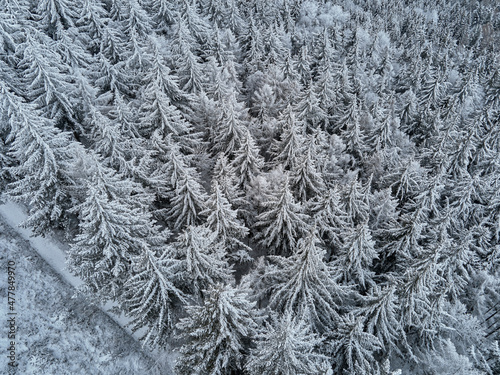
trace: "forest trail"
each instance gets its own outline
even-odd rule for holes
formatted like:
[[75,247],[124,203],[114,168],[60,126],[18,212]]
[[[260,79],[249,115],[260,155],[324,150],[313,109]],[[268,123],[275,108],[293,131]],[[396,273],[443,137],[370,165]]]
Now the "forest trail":
[[[56,239],[50,233],[45,237],[34,235],[32,230],[19,226],[27,217],[27,216],[22,206],[10,201],[4,201],[0,206],[0,215],[9,226],[24,239],[28,241],[32,247],[44,260],[64,281],[75,289],[83,285],[83,281],[79,278],[70,273],[66,266],[65,256],[68,245]],[[134,339],[138,346],[142,346],[139,341],[142,331],[132,332],[127,325],[131,320],[122,314],[120,315],[114,313],[109,310],[117,304],[109,303],[97,307],[129,335]],[[173,366],[170,362],[168,355],[162,355],[162,373],[166,375],[173,374]],[[142,351],[154,360],[161,355],[157,351],[150,353]]]

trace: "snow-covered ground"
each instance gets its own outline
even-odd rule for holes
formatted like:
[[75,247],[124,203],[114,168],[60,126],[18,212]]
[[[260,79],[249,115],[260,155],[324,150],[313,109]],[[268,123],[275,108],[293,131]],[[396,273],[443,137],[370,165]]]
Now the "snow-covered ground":
[[[65,249],[66,245],[50,237],[33,236],[31,231],[18,226],[26,217],[21,206],[10,202],[0,205],[0,258],[3,272],[0,273],[1,316],[4,321],[0,326],[0,347],[7,348],[7,326],[6,322],[7,302],[6,296],[7,276],[7,260],[16,261],[16,303],[18,331],[17,340],[17,354],[19,361],[18,374],[157,374],[167,375],[172,373],[168,355],[157,353],[151,355],[148,349],[142,349],[137,339],[138,334],[132,335],[126,324],[128,320],[123,316],[118,316],[109,312],[104,308],[99,308],[89,303],[83,296],[75,294],[75,288],[82,284],[81,280],[68,272],[65,266]],[[2,354],[0,361],[0,374],[7,368],[6,356]],[[152,359],[161,357],[161,361]]]

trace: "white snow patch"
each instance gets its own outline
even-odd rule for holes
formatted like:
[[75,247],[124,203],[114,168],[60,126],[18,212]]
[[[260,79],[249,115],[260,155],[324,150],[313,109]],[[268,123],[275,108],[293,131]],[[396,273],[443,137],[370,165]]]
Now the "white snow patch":
[[82,285],[83,281],[79,278],[71,274],[66,268],[65,257],[65,253],[62,248],[64,245],[55,243],[55,240],[48,236],[47,237],[35,236],[31,230],[19,226],[23,221],[27,219],[27,215],[21,206],[15,203],[8,201],[1,205],[0,206],[0,214],[11,227],[16,230],[17,233],[21,234],[24,239],[28,240],[33,247],[37,252],[56,272],[62,276],[65,281],[76,288]]

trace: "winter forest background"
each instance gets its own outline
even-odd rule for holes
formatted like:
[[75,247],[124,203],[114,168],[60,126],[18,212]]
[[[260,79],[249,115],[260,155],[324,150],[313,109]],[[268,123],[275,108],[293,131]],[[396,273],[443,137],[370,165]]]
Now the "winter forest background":
[[500,72],[499,67],[500,7],[493,1],[247,0],[0,0],[0,177],[4,198],[24,203],[30,212],[25,225],[40,233],[63,232],[71,246],[67,259],[69,269],[87,283],[81,291],[97,301],[114,301],[133,322],[134,329],[143,329],[146,347],[161,347],[171,340],[180,351],[176,363],[177,374],[286,374],[395,374],[399,368],[403,374],[499,374],[500,278]]

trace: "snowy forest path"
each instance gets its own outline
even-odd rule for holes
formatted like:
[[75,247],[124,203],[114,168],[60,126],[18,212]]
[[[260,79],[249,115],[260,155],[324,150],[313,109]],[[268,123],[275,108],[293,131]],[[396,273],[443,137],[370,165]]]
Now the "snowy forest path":
[[[79,278],[70,273],[66,266],[65,260],[67,244],[63,243],[49,234],[45,237],[34,235],[31,229],[21,227],[20,224],[28,217],[21,205],[10,201],[3,201],[0,205],[0,215],[7,224],[24,239],[28,241],[32,247],[40,256],[64,281],[75,289],[81,286],[84,282]],[[133,332],[126,326],[131,320],[122,314],[119,315],[109,311],[115,304],[109,302],[104,305],[96,306],[130,336],[131,336],[140,348],[139,338],[141,335],[141,331]],[[170,362],[168,355],[163,355],[157,351],[151,352],[142,350],[147,356],[156,361],[161,357],[161,362],[160,366],[162,375],[173,375],[173,366]]]

